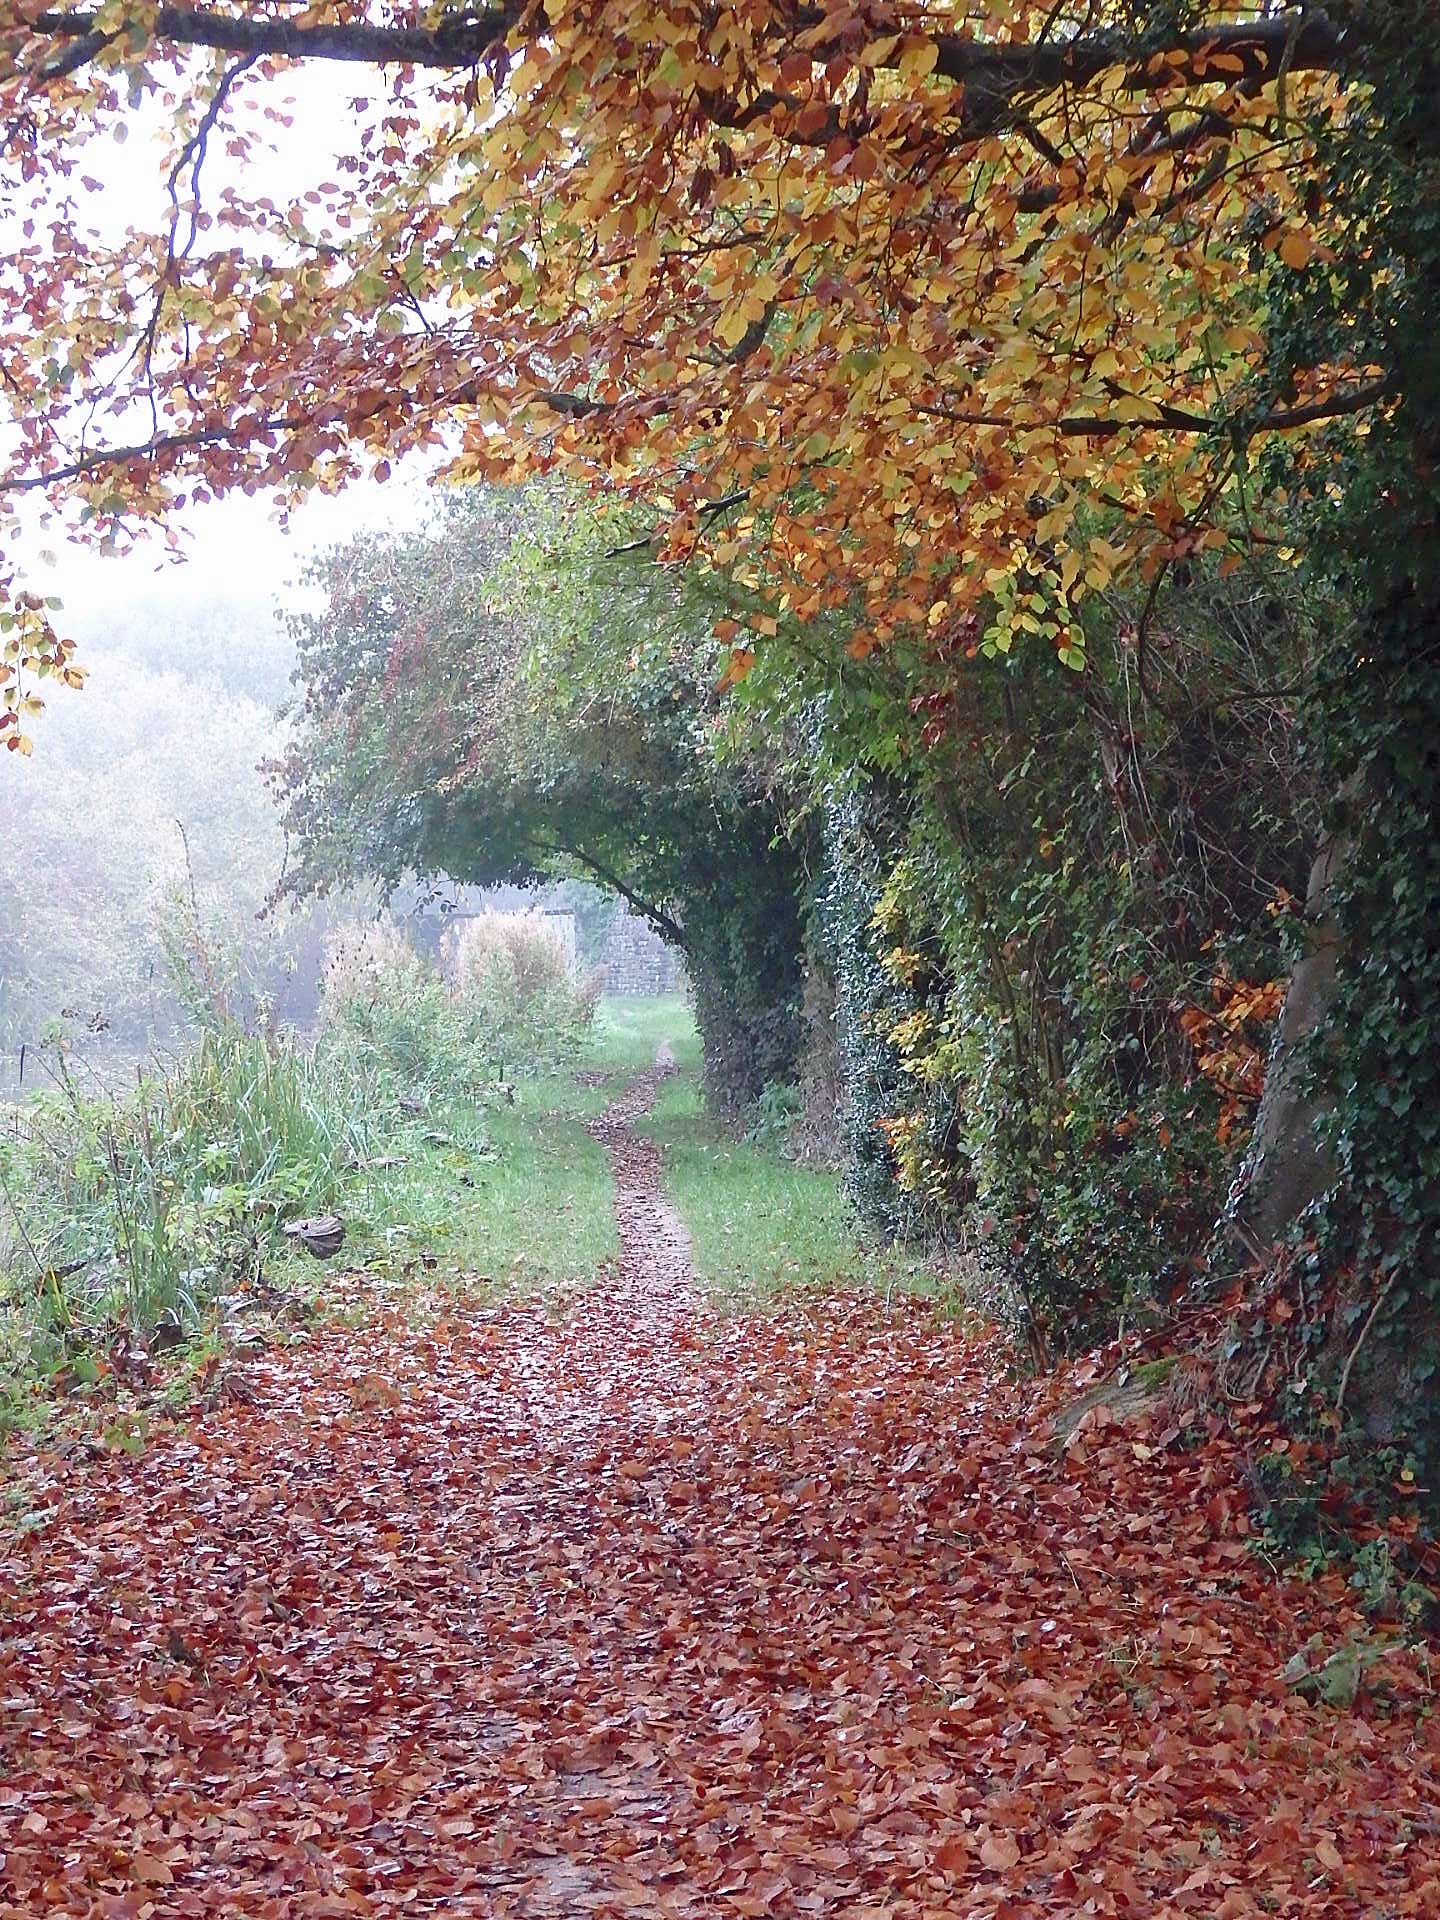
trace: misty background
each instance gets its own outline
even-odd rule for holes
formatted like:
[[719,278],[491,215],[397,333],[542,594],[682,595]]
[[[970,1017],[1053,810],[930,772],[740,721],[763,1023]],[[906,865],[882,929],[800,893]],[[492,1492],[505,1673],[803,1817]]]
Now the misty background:
[[283,529],[260,502],[239,497],[194,514],[187,557],[178,564],[153,545],[112,557],[67,545],[34,571],[64,602],[63,623],[91,677],[82,693],[48,684],[33,758],[7,757],[0,803],[0,1093],[16,1090],[22,1048],[63,1042],[96,1062],[137,1059],[177,1038],[188,1026],[181,966],[199,936],[229,991],[285,1021],[304,1026],[313,1013],[325,943],[338,921],[370,917],[378,902],[363,897],[264,911],[283,869],[285,845],[260,768],[282,739],[277,712],[289,695],[295,648],[285,615],[313,602],[301,579],[309,558],[359,527],[416,523],[426,511],[424,488],[362,487],[306,507]]

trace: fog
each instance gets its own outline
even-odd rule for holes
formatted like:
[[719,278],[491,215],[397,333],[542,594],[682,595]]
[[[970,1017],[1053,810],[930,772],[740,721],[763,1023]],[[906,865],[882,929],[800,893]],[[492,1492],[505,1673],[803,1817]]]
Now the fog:
[[285,847],[260,766],[278,748],[294,653],[284,614],[311,600],[302,577],[310,556],[360,526],[414,522],[426,510],[424,488],[361,488],[306,509],[282,529],[261,502],[236,498],[192,516],[183,564],[153,546],[115,557],[66,546],[44,570],[37,539],[34,571],[64,600],[63,628],[76,639],[89,679],[82,693],[44,684],[47,708],[34,724],[34,757],[4,756],[0,782],[0,1091],[16,1090],[22,1046],[62,1043],[89,1061],[122,1063],[172,1043],[187,1027],[185,974],[198,970],[246,1014],[268,1007],[281,1019],[303,1023],[311,1013],[325,936],[337,917],[374,911],[369,900],[264,912],[283,870]]

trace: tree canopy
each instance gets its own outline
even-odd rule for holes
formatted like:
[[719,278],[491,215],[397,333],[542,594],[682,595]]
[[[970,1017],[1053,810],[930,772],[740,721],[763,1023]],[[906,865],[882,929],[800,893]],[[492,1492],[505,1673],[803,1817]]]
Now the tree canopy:
[[651,568],[605,558],[606,526],[556,500],[472,488],[450,498],[429,527],[396,539],[361,538],[328,554],[311,572],[323,604],[295,620],[301,688],[288,743],[271,770],[292,853],[286,885],[301,896],[375,878],[391,889],[417,873],[489,886],[578,874],[622,896],[685,956],[706,1041],[708,1087],[718,1106],[737,1109],[795,1066],[802,936],[814,835],[801,820],[794,769],[729,737],[716,688],[718,650],[699,609]]
[[[1360,21],[1218,4],[896,4],[563,0],[473,10],[364,4],[50,7],[10,0],[0,79],[14,244],[0,279],[0,358],[10,419],[1,489],[8,509],[37,491],[107,539],[223,487],[273,487],[287,499],[415,447],[440,448],[452,474],[493,479],[562,465],[643,505],[661,558],[698,556],[734,571],[738,604],[721,627],[737,678],[777,624],[843,608],[857,654],[915,626],[943,648],[1003,650],[1028,633],[1082,665],[1084,599],[1129,565],[1155,573],[1194,550],[1282,538],[1246,493],[1260,446],[1284,438],[1303,468],[1328,422],[1384,407],[1398,386],[1383,317],[1360,280],[1386,281],[1383,256],[1346,280],[1347,322],[1277,346],[1264,327],[1269,286],[1300,276],[1329,307],[1339,262],[1357,259],[1356,214],[1317,187],[1316,150],[1349,121],[1407,8],[1368,8]],[[247,184],[286,65],[298,59],[369,66],[349,152],[287,206]],[[162,131],[166,148],[148,221],[92,220],[109,146],[132,122]],[[7,687],[23,707],[31,672],[76,665],[11,562]]]

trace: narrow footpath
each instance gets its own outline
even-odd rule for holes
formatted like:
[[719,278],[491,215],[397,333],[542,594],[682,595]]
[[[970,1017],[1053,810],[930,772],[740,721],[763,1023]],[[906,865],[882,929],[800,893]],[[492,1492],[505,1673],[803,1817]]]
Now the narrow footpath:
[[652,1141],[634,1133],[632,1124],[651,1110],[661,1086],[676,1070],[670,1046],[661,1044],[654,1067],[634,1079],[623,1095],[587,1126],[587,1132],[607,1149],[615,1188],[615,1209],[621,1249],[616,1298],[627,1304],[636,1318],[672,1322],[694,1309],[688,1235],[663,1193],[661,1149]]
[[458,1298],[417,1324],[401,1309],[250,1362],[211,1407],[154,1434],[141,1457],[15,1453],[26,1523],[0,1534],[0,1916],[274,1920],[433,1915],[549,1920],[618,1915],[1026,1920],[1032,1915],[1417,1917],[1440,1912],[1440,1750],[1430,1677],[1408,1656],[1377,1659],[1352,1710],[1305,1698],[1283,1671],[1299,1648],[1367,1632],[1338,1577],[1306,1586],[1274,1582],[1243,1536],[1241,1469],[1224,1442],[1155,1418],[1121,1427],[1092,1414],[1061,1449],[1050,1424],[1054,1390],[1008,1381],[991,1347],[917,1303],[834,1300],[761,1316],[717,1315],[692,1288],[684,1232],[662,1201],[658,1150],[634,1135],[664,1067],[645,1073],[592,1127],[615,1167],[623,1252],[617,1281],[565,1313]]

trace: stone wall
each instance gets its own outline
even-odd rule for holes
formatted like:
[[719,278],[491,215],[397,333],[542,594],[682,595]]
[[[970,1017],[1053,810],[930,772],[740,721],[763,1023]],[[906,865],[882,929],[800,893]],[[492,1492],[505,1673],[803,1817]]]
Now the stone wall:
[[648,922],[622,908],[613,920],[600,955],[599,968],[606,994],[653,996],[683,990],[686,983],[682,958],[677,950],[665,943]]

